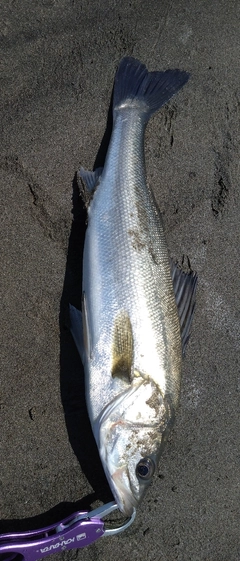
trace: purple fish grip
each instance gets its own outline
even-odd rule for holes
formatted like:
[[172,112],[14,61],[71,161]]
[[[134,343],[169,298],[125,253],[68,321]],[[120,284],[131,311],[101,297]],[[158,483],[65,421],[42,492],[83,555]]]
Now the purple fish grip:
[[29,532],[17,534],[6,534],[0,536],[0,561],[35,561],[56,552],[61,552],[67,550],[81,548],[86,546],[92,543],[104,535],[104,522],[98,518],[94,519],[85,519],[77,521],[67,528],[61,529],[61,523],[56,533],[49,535],[49,527],[45,529],[45,536],[44,530]]

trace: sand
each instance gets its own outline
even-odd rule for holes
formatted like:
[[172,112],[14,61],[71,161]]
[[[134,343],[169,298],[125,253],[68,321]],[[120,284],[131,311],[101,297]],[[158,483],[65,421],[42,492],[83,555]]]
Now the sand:
[[148,179],[162,212],[170,254],[179,261],[188,257],[199,278],[196,312],[183,370],[181,404],[176,423],[153,484],[140,508],[134,525],[120,536],[102,539],[87,548],[55,554],[55,559],[134,561],[238,561],[239,465],[236,460],[239,438],[238,381],[240,366],[239,244],[240,240],[239,153],[240,129],[239,35],[240,27],[240,4],[235,1],[168,1],[131,2],[55,0],[23,0],[1,3],[2,132],[0,204],[1,220],[1,272],[0,276],[1,322],[0,411],[1,415],[0,532],[27,530],[55,522],[72,512],[112,499],[104,477],[89,426],[85,404],[82,366],[69,331],[66,311],[68,301],[80,306],[82,250],[86,216],[78,196],[75,173],[81,164],[91,170],[97,157],[102,161],[105,143],[98,155],[105,131],[115,70],[122,55],[133,55],[153,70],[179,67],[191,73],[191,81],[150,123],[146,134],[146,155]]

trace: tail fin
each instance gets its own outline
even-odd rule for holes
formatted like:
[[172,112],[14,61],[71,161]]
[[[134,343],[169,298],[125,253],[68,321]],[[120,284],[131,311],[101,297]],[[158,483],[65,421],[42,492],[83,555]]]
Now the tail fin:
[[134,58],[128,57],[124,57],[120,62],[115,79],[113,103],[113,110],[119,109],[123,104],[126,106],[136,106],[136,101],[146,104],[146,121],[156,111],[162,106],[175,94],[179,91],[188,80],[190,75],[187,72],[176,69],[157,72],[148,72],[144,64]]

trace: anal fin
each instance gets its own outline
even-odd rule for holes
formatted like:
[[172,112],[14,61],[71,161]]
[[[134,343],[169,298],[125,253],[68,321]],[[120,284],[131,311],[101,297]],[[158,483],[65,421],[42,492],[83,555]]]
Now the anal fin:
[[90,203],[93,196],[94,192],[97,188],[100,182],[101,175],[104,168],[98,168],[93,171],[88,171],[81,167],[77,174],[77,181],[81,197],[87,208]]

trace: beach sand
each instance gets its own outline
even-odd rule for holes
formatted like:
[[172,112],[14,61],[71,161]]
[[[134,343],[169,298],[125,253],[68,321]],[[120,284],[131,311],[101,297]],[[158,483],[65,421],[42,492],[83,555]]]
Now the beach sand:
[[55,554],[55,560],[164,561],[237,561],[239,536],[238,506],[239,466],[236,459],[239,437],[238,383],[240,366],[240,278],[239,274],[240,216],[239,176],[240,110],[239,59],[240,3],[232,1],[190,2],[186,0],[133,2],[54,0],[20,0],[1,4],[2,131],[0,203],[1,221],[1,272],[0,276],[1,322],[0,409],[1,416],[0,533],[38,528],[57,521],[75,511],[95,506],[111,499],[91,433],[85,405],[82,366],[68,328],[67,306],[69,301],[80,307],[81,293],[81,264],[86,215],[78,194],[75,174],[80,165],[90,170],[103,160],[107,134],[104,138],[115,72],[120,59],[127,54],[139,58],[151,70],[181,68],[191,73],[191,79],[179,94],[150,121],[146,134],[146,154],[147,176],[163,215],[170,255],[180,262],[188,257],[199,278],[196,311],[183,369],[181,403],[174,429],[160,463],[159,471],[140,508],[134,525],[122,535],[100,540],[88,548]]

